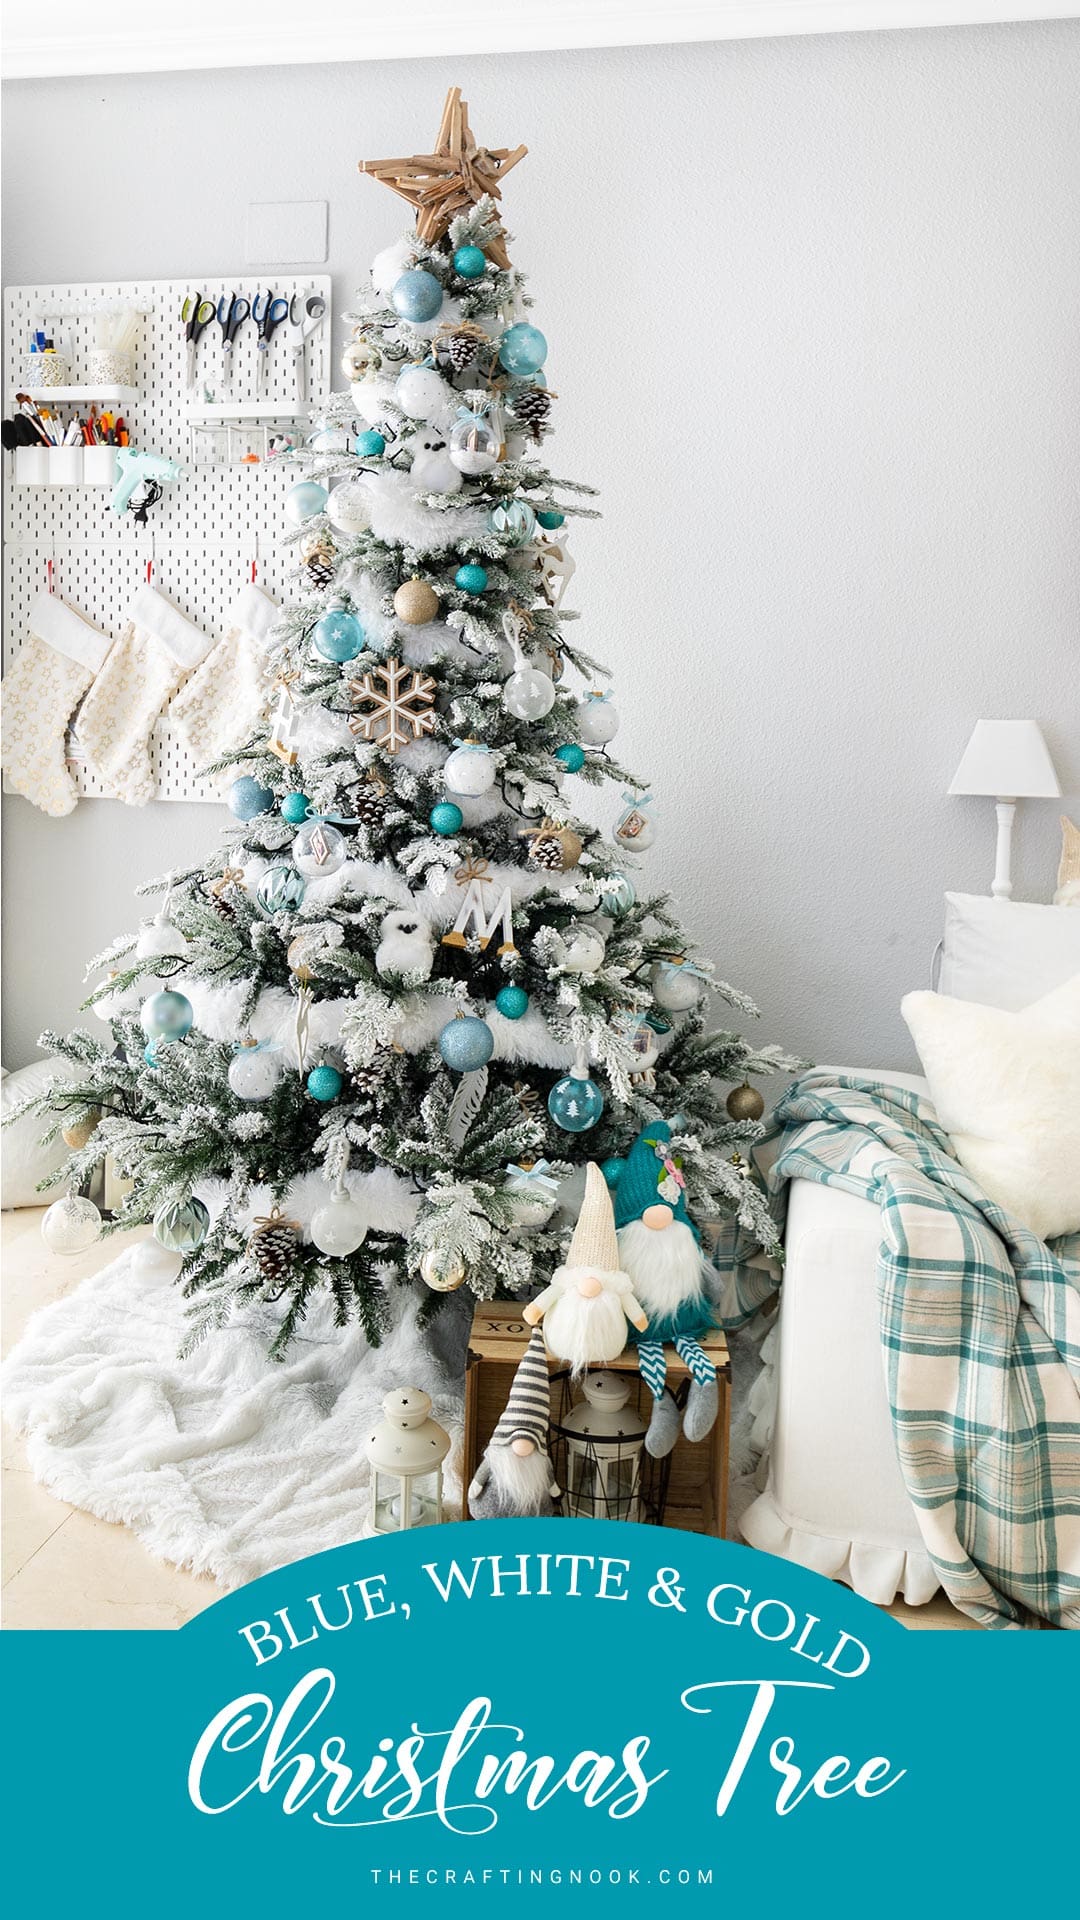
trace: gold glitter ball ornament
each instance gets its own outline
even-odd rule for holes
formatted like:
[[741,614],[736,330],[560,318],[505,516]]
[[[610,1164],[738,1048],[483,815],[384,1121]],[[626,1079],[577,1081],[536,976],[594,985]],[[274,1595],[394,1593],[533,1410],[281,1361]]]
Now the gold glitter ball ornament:
[[80,1150],[88,1144],[99,1124],[102,1116],[101,1109],[96,1106],[87,1110],[77,1119],[64,1126],[61,1131],[61,1136],[65,1144],[72,1150]]
[[758,1090],[746,1082],[730,1091],[725,1103],[727,1113],[735,1121],[757,1121],[762,1117],[765,1107],[764,1098]]
[[408,625],[423,625],[432,621],[439,610],[439,596],[429,584],[417,578],[402,583],[394,595],[394,611],[399,620]]

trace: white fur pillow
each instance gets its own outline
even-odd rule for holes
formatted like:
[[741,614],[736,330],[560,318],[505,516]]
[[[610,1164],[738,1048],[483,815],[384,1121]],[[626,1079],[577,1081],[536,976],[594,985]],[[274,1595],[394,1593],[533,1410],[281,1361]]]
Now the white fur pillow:
[[940,1122],[951,1137],[957,1158],[991,1199],[1045,1239],[1080,1228],[1080,978],[1079,974],[1022,1011],[1010,1012],[925,991],[908,994],[900,1007],[920,1056]]

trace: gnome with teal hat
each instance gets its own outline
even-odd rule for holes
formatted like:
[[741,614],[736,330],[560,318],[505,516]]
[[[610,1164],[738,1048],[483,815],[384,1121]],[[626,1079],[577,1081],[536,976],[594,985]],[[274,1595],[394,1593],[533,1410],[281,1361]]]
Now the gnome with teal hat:
[[655,1458],[670,1453],[678,1437],[680,1417],[674,1398],[666,1390],[665,1341],[674,1345],[692,1377],[681,1427],[689,1441],[699,1441],[710,1431],[718,1412],[717,1371],[700,1344],[700,1335],[718,1323],[706,1289],[710,1268],[701,1250],[700,1237],[687,1212],[681,1156],[672,1150],[670,1124],[659,1119],[645,1126],[629,1153],[615,1188],[615,1217],[621,1268],[628,1275],[649,1323],[643,1333],[628,1326],[627,1338],[637,1346],[640,1371],[655,1401],[644,1445]]

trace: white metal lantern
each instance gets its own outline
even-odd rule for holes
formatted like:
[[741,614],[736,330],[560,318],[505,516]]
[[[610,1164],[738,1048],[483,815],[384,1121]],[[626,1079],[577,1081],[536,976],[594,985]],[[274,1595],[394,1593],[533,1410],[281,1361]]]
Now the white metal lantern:
[[452,1445],[448,1433],[430,1416],[432,1403],[429,1394],[416,1387],[401,1387],[390,1392],[383,1400],[384,1419],[368,1437],[364,1451],[371,1466],[370,1511],[362,1533],[364,1537],[382,1536],[443,1521],[442,1465]]
[[566,1440],[567,1513],[572,1517],[638,1521],[641,1517],[641,1485],[642,1457],[646,1425],[636,1409],[629,1406],[633,1385],[615,1372],[596,1371],[587,1373],[583,1383],[584,1399],[576,1404],[558,1425]]

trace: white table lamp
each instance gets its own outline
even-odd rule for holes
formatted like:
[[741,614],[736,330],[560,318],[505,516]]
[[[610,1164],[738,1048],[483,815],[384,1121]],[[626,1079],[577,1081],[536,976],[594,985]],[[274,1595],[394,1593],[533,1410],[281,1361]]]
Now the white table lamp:
[[1059,797],[1061,792],[1055,769],[1039,726],[1032,720],[979,720],[975,726],[947,793],[953,796],[984,796],[996,798],[997,830],[996,864],[991,891],[995,898],[1008,899],[1011,895],[1011,842],[1016,800],[1023,797]]

